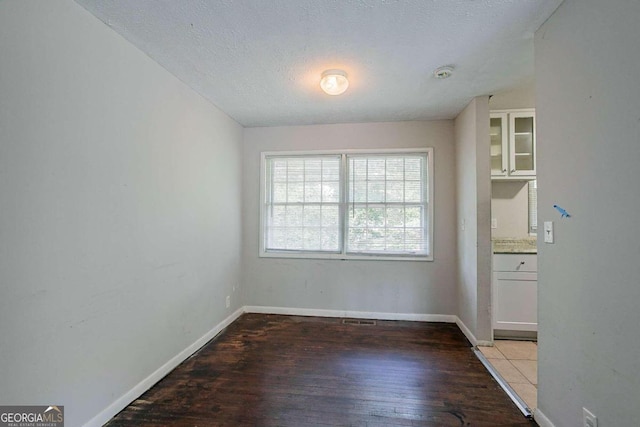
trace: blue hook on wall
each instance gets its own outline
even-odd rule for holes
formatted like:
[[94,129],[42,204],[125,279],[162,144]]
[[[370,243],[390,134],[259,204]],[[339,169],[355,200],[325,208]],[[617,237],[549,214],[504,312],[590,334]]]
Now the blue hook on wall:
[[561,215],[563,218],[572,216],[567,212],[567,211],[559,206],[554,204],[553,206],[557,211],[561,213]]

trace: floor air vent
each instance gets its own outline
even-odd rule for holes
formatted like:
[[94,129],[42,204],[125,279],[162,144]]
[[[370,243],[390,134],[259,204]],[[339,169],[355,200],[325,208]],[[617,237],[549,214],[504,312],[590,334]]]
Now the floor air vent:
[[376,325],[376,321],[375,320],[361,319],[343,319],[342,322],[343,324],[352,325]]

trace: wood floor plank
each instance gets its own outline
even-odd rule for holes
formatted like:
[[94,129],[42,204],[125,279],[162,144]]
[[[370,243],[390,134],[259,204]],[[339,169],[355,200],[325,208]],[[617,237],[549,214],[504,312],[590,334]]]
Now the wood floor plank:
[[468,342],[456,325],[437,323],[378,321],[376,325],[344,325],[340,319],[254,314],[245,314],[223,332],[110,421],[108,427],[135,426],[147,427],[158,426],[362,426],[366,427],[389,426],[534,426],[535,422],[526,420],[473,354]]

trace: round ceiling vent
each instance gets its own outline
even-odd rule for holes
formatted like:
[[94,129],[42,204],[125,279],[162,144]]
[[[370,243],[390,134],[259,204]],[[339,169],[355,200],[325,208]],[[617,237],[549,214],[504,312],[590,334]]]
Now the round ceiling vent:
[[451,77],[453,73],[453,67],[451,66],[444,66],[437,68],[433,73],[434,77],[438,79],[445,79]]

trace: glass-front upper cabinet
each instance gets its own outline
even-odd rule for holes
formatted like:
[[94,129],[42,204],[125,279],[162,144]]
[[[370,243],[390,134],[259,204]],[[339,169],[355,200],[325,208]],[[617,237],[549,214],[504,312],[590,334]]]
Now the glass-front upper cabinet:
[[491,172],[492,178],[497,179],[514,180],[531,179],[535,178],[536,170],[535,109],[513,110],[491,111],[490,118],[490,140]]
[[510,144],[510,167],[509,174],[518,176],[521,175],[531,176],[536,174],[535,149],[535,112],[514,112],[509,114],[510,124],[510,134],[509,138]]
[[508,161],[509,159],[507,150],[508,146],[507,142],[508,138],[507,125],[508,127],[507,113],[491,113],[490,118],[490,144],[491,156],[491,176],[506,176],[508,168]]

